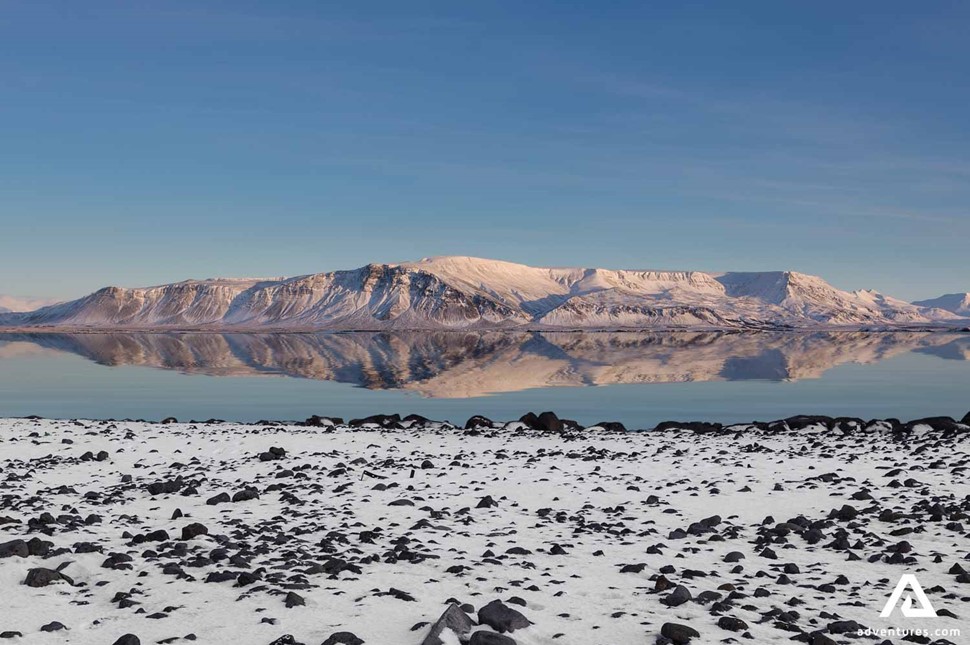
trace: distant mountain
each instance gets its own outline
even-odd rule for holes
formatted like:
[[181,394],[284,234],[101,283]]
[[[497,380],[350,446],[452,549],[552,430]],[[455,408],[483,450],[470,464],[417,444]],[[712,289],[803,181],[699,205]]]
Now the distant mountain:
[[970,293],[956,293],[952,294],[947,294],[937,298],[912,303],[920,307],[937,308],[950,312],[959,316],[970,317]]
[[162,286],[131,289],[107,287],[78,300],[42,308],[26,314],[0,315],[0,325],[127,329],[393,330],[533,328],[537,329],[641,329],[887,327],[943,323],[964,324],[969,320],[949,311],[911,304],[871,291],[844,292],[833,287],[820,278],[794,272],[710,273],[691,271],[650,271],[583,268],[539,268],[505,262],[465,257],[441,257],[400,264],[371,264],[358,269],[274,280],[240,279],[191,280]]
[[29,312],[37,309],[41,307],[53,304],[56,300],[33,298],[24,298],[0,294],[0,313],[21,312]]

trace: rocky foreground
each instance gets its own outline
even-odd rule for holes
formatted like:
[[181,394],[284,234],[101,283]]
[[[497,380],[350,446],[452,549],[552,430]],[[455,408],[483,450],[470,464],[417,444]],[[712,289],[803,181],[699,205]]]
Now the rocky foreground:
[[[0,637],[19,643],[171,643],[353,645],[485,645],[707,643],[970,642],[970,415],[961,422],[940,418],[909,422],[800,417],[768,424],[736,425],[665,423],[652,432],[628,432],[608,422],[585,430],[546,413],[503,425],[475,416],[462,429],[416,417],[378,416],[349,423],[317,416],[301,424],[164,423],[14,419],[0,421]],[[879,617],[901,574],[915,574],[937,613],[937,618]],[[870,632],[893,627],[916,633],[903,638]]]

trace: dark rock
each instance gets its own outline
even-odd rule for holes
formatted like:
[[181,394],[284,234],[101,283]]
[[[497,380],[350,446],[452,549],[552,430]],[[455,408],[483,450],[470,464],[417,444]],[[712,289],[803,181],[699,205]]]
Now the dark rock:
[[532,429],[538,429],[538,417],[531,411],[519,418],[519,422],[523,423],[528,427]]
[[433,422],[426,417],[418,414],[410,414],[401,419],[401,423],[408,423],[410,427],[418,427],[425,426]]
[[697,422],[664,421],[657,425],[653,430],[660,432],[676,429],[688,430],[697,433],[706,433],[719,431],[724,427],[719,423]]
[[723,616],[718,620],[717,625],[723,629],[733,632],[737,632],[748,629],[748,625],[745,621],[733,617]]
[[471,619],[456,603],[452,603],[448,607],[433,625],[420,645],[440,645],[444,642],[441,636],[446,629],[452,632],[459,638],[468,633],[474,625]]
[[53,621],[49,623],[44,625],[40,629],[41,632],[54,632],[69,629],[64,625],[57,621]]
[[146,486],[146,489],[150,495],[171,494],[179,491],[184,486],[180,478],[175,480],[158,482],[154,482]]
[[268,451],[259,454],[258,457],[261,461],[270,461],[282,459],[287,454],[283,448],[275,447],[271,447]]
[[259,498],[259,494],[257,490],[252,488],[246,488],[242,490],[237,492],[232,496],[231,501],[234,502],[247,501]]
[[679,584],[673,591],[662,599],[661,602],[669,607],[677,607],[691,600],[692,596],[689,590],[685,587]]
[[353,419],[349,421],[348,425],[352,427],[360,427],[366,425],[377,425],[383,428],[390,429],[402,429],[401,420],[401,416],[395,413],[391,415],[378,414],[358,419]]
[[855,621],[848,620],[850,621],[837,621],[829,624],[827,627],[828,632],[834,634],[845,634],[849,633],[853,634],[866,628]]
[[610,421],[602,421],[595,424],[590,427],[598,427],[602,428],[607,431],[612,432],[626,432],[627,430],[624,424],[620,422]]
[[930,417],[913,420],[905,424],[904,429],[908,431],[919,425],[926,425],[937,431],[949,431],[960,430],[960,428],[954,420],[950,417],[944,417]]
[[74,581],[58,571],[44,568],[34,568],[29,570],[25,579],[24,584],[30,587],[44,587],[52,583],[60,581],[65,581],[72,585]]
[[516,641],[510,637],[493,632],[483,631],[475,631],[468,642],[468,645],[516,645]]
[[221,503],[226,503],[231,501],[231,497],[227,493],[223,492],[207,500],[206,503],[208,505],[217,505]]
[[0,544],[0,558],[3,558],[15,556],[24,558],[30,555],[28,543],[21,539],[16,539],[11,541]]
[[537,419],[538,425],[538,429],[554,432],[562,432],[564,428],[564,424],[553,411],[547,411],[540,414]]
[[684,645],[690,642],[692,638],[699,638],[700,635],[698,631],[688,626],[674,623],[665,623],[661,629],[661,634],[677,645]]
[[141,645],[140,639],[136,636],[132,634],[125,634],[116,640],[112,645]]
[[329,636],[321,645],[363,645],[364,641],[351,632],[338,632]]
[[181,533],[181,539],[184,541],[190,540],[198,536],[208,534],[208,529],[202,523],[192,523],[183,527]]
[[478,622],[484,625],[488,625],[500,633],[513,632],[517,629],[523,629],[529,627],[532,623],[522,614],[516,610],[509,607],[499,600],[494,600],[478,610]]
[[344,421],[341,417],[329,417],[314,415],[304,421],[303,425],[311,427],[329,427],[333,425],[343,425]]
[[469,418],[464,425],[464,429],[474,429],[484,427],[491,427],[494,425],[491,419],[483,416],[476,415]]
[[[272,641],[269,645],[303,645],[303,643],[299,642],[290,634],[286,634]],[[263,620],[266,621],[265,617]]]
[[817,632],[812,634],[809,641],[810,645],[838,645],[835,641],[827,636],[820,632]]

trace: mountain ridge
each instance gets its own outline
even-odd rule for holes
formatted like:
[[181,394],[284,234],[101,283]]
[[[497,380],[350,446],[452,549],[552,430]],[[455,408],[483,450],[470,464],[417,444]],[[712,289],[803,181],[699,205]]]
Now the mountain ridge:
[[963,293],[956,293],[946,294],[937,298],[913,302],[918,306],[943,309],[957,315],[970,317],[970,293],[965,292]]
[[818,277],[793,271],[711,273],[698,271],[620,270],[596,268],[547,268],[462,256],[439,256],[412,262],[366,265],[360,268],[277,279],[245,278],[214,278],[138,288],[105,287],[76,300],[44,307],[31,312],[0,314],[0,324],[6,326],[108,329],[265,329],[296,330],[550,329],[650,329],[739,328],[774,329],[836,327],[848,328],[970,324],[970,317],[939,307],[908,303],[873,291],[843,292]]

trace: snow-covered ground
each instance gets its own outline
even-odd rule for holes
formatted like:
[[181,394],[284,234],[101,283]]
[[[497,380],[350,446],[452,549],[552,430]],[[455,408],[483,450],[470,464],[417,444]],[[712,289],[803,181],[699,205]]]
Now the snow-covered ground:
[[[680,429],[625,434],[597,428],[561,433],[526,429],[519,423],[467,431],[435,424],[406,428],[118,422],[11,419],[0,421],[0,589],[3,595],[0,629],[19,643],[111,644],[127,633],[144,643],[188,642],[266,645],[289,633],[300,643],[420,644],[451,601],[458,601],[477,622],[477,610],[498,599],[533,623],[506,634],[512,642],[478,636],[471,643],[622,645],[656,642],[665,622],[686,625],[700,633],[690,643],[785,642],[801,633],[825,632],[804,642],[882,642],[886,637],[854,637],[858,626],[964,630],[948,642],[970,643],[970,578],[954,566],[969,570],[970,427],[857,427],[736,427],[708,432]],[[900,575],[915,574],[940,616],[936,618],[879,617]],[[38,568],[58,571],[69,578],[34,587],[45,581]],[[251,498],[208,505],[211,497],[242,493]],[[682,605],[670,600],[678,584],[691,594]],[[439,643],[459,643],[459,636],[446,628]],[[41,631],[55,620],[68,629]]]

